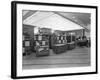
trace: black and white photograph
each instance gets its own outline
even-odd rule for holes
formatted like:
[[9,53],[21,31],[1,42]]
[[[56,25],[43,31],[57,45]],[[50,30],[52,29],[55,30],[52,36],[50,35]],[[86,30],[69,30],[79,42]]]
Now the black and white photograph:
[[87,66],[91,66],[90,54],[91,44],[91,38],[90,34],[91,30],[91,14],[89,13],[83,13],[67,12],[63,12],[45,11],[23,10],[22,14],[23,16],[23,37],[23,59],[22,68],[25,69],[34,69],[51,68],[55,68],[60,67],[58,68],[67,67],[76,67]]
[[97,21],[97,7],[95,6],[78,5],[52,4],[28,2],[13,2],[12,4],[13,8],[12,9],[12,14],[16,17],[12,17],[13,43],[15,40],[16,45],[13,45],[13,51],[12,55],[13,63],[12,67],[13,67],[12,75],[14,78],[19,77],[38,77],[45,76],[43,77],[49,76],[60,75],[67,74],[65,75],[82,74],[86,74],[97,73],[97,59],[96,61],[97,55],[97,51],[96,53],[97,48],[97,44],[96,40],[97,36],[96,37]]

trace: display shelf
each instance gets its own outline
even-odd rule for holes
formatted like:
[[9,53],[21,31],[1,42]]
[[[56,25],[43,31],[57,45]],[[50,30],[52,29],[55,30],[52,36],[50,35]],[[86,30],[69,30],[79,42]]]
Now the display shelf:
[[38,35],[40,34],[34,36],[35,44],[36,55],[37,57],[41,56],[45,56],[49,55],[49,40],[47,39],[48,37],[44,35]]

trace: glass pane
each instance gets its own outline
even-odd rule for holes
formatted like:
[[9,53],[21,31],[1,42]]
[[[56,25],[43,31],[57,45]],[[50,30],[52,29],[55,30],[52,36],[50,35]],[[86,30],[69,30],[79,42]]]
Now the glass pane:
[[70,43],[71,41],[71,36],[67,36],[67,42]]
[[72,41],[75,41],[75,36],[72,36]]

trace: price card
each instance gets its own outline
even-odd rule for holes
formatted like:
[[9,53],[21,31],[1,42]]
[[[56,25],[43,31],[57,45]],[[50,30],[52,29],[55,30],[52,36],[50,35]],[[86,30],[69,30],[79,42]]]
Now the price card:
[[65,40],[63,40],[63,43],[65,43]]
[[59,40],[59,43],[61,43],[61,40]]
[[42,45],[46,45],[46,41],[42,41]]
[[30,46],[30,41],[25,41],[25,46]]
[[63,40],[63,36],[61,36],[61,40]]

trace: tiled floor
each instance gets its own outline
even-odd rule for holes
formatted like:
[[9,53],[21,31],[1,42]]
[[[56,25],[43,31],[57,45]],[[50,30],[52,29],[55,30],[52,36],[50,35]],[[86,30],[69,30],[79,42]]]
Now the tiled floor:
[[28,56],[24,56],[23,59],[23,69],[34,69],[49,68],[64,67],[75,67],[86,66],[90,66],[90,48],[83,47],[85,48],[76,48],[72,50],[67,51],[64,53],[58,54],[54,54],[52,50],[50,50],[50,56],[39,57],[35,57],[34,53],[32,53],[32,54]]

